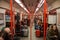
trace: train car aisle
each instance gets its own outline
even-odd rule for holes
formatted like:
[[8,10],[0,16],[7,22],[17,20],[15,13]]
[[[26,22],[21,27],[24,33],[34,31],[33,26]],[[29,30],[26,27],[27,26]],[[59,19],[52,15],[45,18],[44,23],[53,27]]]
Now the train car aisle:
[[[32,40],[43,40],[43,37],[41,37],[37,38],[35,35],[35,30],[33,25],[32,30]],[[27,37],[21,37],[21,40],[30,40],[30,27],[28,27],[29,31],[29,36]]]
[[30,38],[29,34],[30,36],[30,27],[28,27],[29,32],[28,37],[21,37],[20,40],[29,40]]
[[32,40],[43,40],[43,38],[41,37],[36,37],[35,32],[34,25],[32,28]]

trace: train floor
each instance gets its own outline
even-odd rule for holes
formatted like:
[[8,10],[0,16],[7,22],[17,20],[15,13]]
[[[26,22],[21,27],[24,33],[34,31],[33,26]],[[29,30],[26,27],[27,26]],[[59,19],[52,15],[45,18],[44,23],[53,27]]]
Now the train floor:
[[[32,40],[43,40],[43,37],[39,37],[39,38],[35,36],[35,30],[33,25],[32,30],[32,35],[31,33],[32,37]],[[30,40],[30,27],[28,27],[29,31],[29,36],[27,37],[21,37],[20,40]]]

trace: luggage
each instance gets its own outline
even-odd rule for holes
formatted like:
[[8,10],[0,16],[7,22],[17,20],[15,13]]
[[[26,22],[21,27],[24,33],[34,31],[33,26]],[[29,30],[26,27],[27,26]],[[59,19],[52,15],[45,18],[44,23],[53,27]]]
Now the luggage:
[[21,30],[20,35],[22,38],[24,36],[24,32],[25,31]]
[[26,25],[21,25],[21,30],[20,34],[21,32],[21,37],[28,37],[28,26]]
[[15,20],[19,21],[20,19],[20,14],[18,12],[15,17]]
[[24,30],[23,28],[24,34],[24,36],[28,36],[28,26],[26,25],[24,25]]
[[23,32],[24,30],[24,36],[27,37],[28,37],[28,29],[24,29]]
[[40,37],[40,30],[36,30],[36,37]]
[[28,29],[25,29],[21,30],[21,36],[24,37],[28,37]]

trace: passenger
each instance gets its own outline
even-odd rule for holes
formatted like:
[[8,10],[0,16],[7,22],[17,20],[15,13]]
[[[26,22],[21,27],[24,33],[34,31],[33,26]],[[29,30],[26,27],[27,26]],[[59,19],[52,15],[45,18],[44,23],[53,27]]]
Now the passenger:
[[21,25],[24,25],[24,18],[21,22]]
[[53,25],[51,26],[50,26],[48,31],[47,32],[47,40],[58,40],[58,30],[56,26],[57,25]]
[[38,26],[40,27],[40,31],[43,27],[43,25],[41,20],[38,20]]
[[35,26],[35,29],[39,29],[40,31],[41,27],[41,23],[42,24],[40,20],[38,20]]
[[28,23],[27,25],[30,26],[30,19],[28,18],[27,24]]
[[4,40],[2,36],[2,32],[0,30],[0,40]]
[[5,28],[3,34],[3,36],[2,36],[4,40],[11,40],[11,36],[10,29],[9,28]]
[[37,16],[35,16],[34,21],[34,25],[36,25],[38,20]]
[[24,25],[28,25],[27,24],[28,19],[24,19]]
[[36,23],[35,28],[36,29],[38,29],[38,23]]
[[46,39],[49,40],[48,33],[49,29],[51,29],[52,25],[51,25],[47,27],[46,35]]

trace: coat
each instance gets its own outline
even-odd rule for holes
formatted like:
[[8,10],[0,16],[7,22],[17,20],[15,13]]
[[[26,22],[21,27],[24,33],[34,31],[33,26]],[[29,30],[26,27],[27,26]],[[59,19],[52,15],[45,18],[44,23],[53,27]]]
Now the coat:
[[[55,30],[48,30],[47,33],[47,35],[46,39],[49,40],[58,40],[58,30],[53,31]],[[57,38],[55,36],[56,34]]]
[[6,40],[11,40],[11,35],[7,34],[9,33],[4,33],[3,35],[3,39]]

